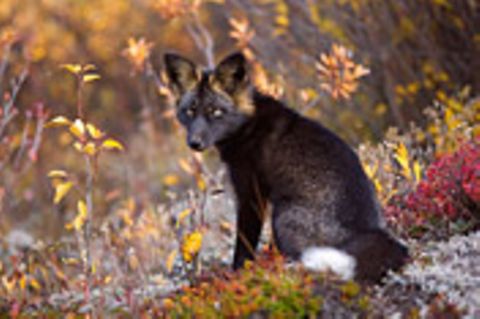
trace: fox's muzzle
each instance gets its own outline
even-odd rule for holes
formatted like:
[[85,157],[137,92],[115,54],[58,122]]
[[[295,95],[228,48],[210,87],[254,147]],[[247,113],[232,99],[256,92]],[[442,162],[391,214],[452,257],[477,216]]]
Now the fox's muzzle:
[[193,135],[188,137],[187,142],[190,148],[191,148],[196,151],[203,151],[206,147],[206,146],[204,142],[198,135]]
[[187,134],[187,143],[189,147],[196,151],[202,151],[210,146],[209,140],[211,127],[203,117],[196,117],[193,121],[187,128],[188,133]]

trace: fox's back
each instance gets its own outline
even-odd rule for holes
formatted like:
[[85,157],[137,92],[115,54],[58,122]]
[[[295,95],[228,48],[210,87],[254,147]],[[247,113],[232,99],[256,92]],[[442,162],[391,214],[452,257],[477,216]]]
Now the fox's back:
[[370,182],[363,171],[357,156],[349,146],[334,134],[320,124],[306,118],[268,97],[259,95],[254,99],[257,110],[256,117],[250,126],[245,126],[242,134],[246,134],[244,139],[240,138],[235,146],[230,148],[224,156],[231,169],[245,170],[244,174],[254,174],[265,196],[271,201],[274,207],[285,202],[297,202],[303,206],[316,210],[328,218],[328,223],[335,222],[344,226],[365,229],[378,227],[379,221],[379,214],[374,193]]

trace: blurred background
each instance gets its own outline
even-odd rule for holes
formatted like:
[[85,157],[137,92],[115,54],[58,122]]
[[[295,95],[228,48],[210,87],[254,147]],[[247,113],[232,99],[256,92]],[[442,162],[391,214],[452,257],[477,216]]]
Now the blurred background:
[[[215,182],[218,166],[214,152],[193,158],[185,146],[183,133],[175,122],[170,96],[163,73],[162,57],[165,52],[177,52],[207,67],[234,50],[242,50],[252,62],[256,87],[283,100],[303,114],[319,120],[356,146],[361,143],[382,141],[388,128],[394,126],[399,133],[410,130],[413,122],[425,132],[429,131],[424,109],[438,102],[448,107],[453,114],[460,113],[465,102],[480,93],[480,5],[476,0],[408,0],[386,1],[364,0],[303,0],[189,0],[1,0],[0,5],[0,92],[2,96],[0,119],[0,234],[6,234],[13,229],[23,229],[37,237],[53,239],[68,232],[63,226],[75,216],[75,199],[67,197],[56,206],[52,202],[55,190],[47,176],[49,171],[59,169],[69,171],[82,184],[86,178],[83,157],[70,147],[75,138],[70,132],[55,128],[43,128],[43,124],[53,117],[61,115],[73,120],[77,115],[78,89],[76,78],[64,66],[68,64],[93,64],[100,79],[84,85],[81,97],[88,120],[123,144],[124,152],[103,154],[98,162],[94,195],[94,219],[100,221],[129,201],[136,205],[138,211],[169,204],[186,194],[186,189],[194,185],[200,189]],[[359,69],[338,91],[328,84],[328,67],[336,68],[330,57],[335,55]],[[414,143],[420,144],[439,133],[433,128]],[[473,123],[479,119],[474,116],[469,118]]]

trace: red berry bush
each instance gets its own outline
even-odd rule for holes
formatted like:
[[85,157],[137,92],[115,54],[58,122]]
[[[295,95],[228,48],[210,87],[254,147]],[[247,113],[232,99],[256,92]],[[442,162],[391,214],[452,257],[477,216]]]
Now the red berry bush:
[[464,143],[457,151],[439,156],[426,170],[424,179],[422,179],[414,190],[405,194],[395,196],[390,202],[386,209],[387,220],[401,233],[412,236],[421,237],[428,235],[435,237],[445,237],[455,233],[468,231],[478,227],[480,219],[480,135],[471,141]]

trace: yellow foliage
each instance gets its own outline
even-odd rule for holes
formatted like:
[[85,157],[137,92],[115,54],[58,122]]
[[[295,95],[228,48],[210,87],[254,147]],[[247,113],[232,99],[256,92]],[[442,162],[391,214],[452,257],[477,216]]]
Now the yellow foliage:
[[48,177],[51,178],[66,178],[68,174],[65,171],[61,170],[52,170],[48,173]]
[[79,64],[64,64],[60,67],[68,71],[73,74],[77,75],[78,74],[82,71],[82,66]]
[[97,127],[90,123],[87,123],[86,126],[86,128],[91,138],[92,137],[94,139],[99,139],[103,137],[104,135],[104,133],[99,129]]
[[90,156],[94,156],[96,154],[97,150],[95,144],[93,142],[89,142],[84,146],[82,151],[86,154]]
[[24,291],[26,287],[27,283],[27,279],[25,275],[25,274],[22,273],[19,281],[19,286],[22,291]]
[[140,264],[140,262],[135,254],[130,254],[128,258],[128,262],[129,266],[132,270],[135,270],[139,268]]
[[55,193],[53,202],[56,204],[58,204],[67,194],[70,190],[72,188],[73,184],[71,181],[66,181],[68,182],[57,183],[59,184],[55,185]]
[[85,130],[86,132],[85,126],[82,120],[80,119],[75,119],[75,121],[70,125],[69,130],[74,136],[81,140],[83,140],[85,137]]
[[103,149],[110,150],[116,150],[123,151],[124,149],[123,145],[118,141],[111,138],[109,138],[104,141],[103,142],[101,146]]
[[164,305],[165,309],[170,310],[174,308],[175,307],[175,303],[172,299],[168,298],[164,298],[163,301],[163,307]]
[[170,272],[173,270],[174,263],[178,252],[177,250],[173,250],[168,256],[167,258],[166,265],[167,271]]
[[77,214],[74,220],[70,223],[65,226],[66,230],[74,229],[77,231],[81,230],[84,224],[87,219],[88,210],[86,205],[84,201],[80,200],[77,203]]
[[197,186],[198,190],[202,191],[202,192],[206,190],[207,184],[205,180],[202,176],[199,175],[197,178]]
[[200,251],[202,244],[203,235],[199,231],[195,231],[185,236],[183,242],[181,249],[182,251],[182,255],[185,262],[190,263],[198,253]]
[[415,178],[415,180],[417,183],[421,180],[422,174],[422,168],[419,162],[418,161],[414,161],[413,165],[413,169]]
[[7,278],[9,277],[5,275],[3,276],[2,277],[2,283],[8,293],[11,293],[15,287],[17,282],[15,277],[10,278],[12,279]]
[[174,186],[178,184],[179,182],[179,177],[177,175],[173,174],[167,174],[163,179],[163,184],[167,186]]
[[400,143],[397,147],[394,156],[396,160],[401,167],[402,169],[402,173],[404,177],[410,180],[412,178],[410,166],[409,155],[408,150],[405,145],[404,143]]
[[187,163],[189,162],[183,158],[182,158],[178,160],[178,163],[179,165],[182,169],[184,171],[188,174],[192,175],[196,172],[195,171],[191,164]]
[[176,224],[176,228],[179,228],[184,219],[190,215],[193,211],[192,209],[188,208],[184,210],[179,214]]
[[41,286],[39,282],[34,278],[32,278],[34,277],[30,278],[29,282],[30,286],[34,288],[37,292],[41,290]]
[[82,81],[85,83],[88,83],[93,81],[98,80],[101,78],[100,75],[96,74],[87,74],[82,77]]
[[55,127],[71,125],[72,124],[70,120],[67,118],[63,116],[57,116],[48,122],[45,126],[46,127]]

